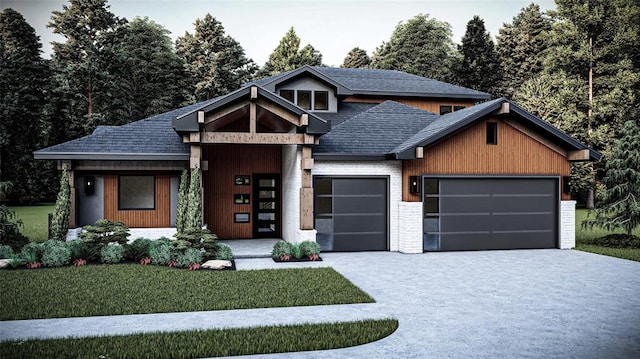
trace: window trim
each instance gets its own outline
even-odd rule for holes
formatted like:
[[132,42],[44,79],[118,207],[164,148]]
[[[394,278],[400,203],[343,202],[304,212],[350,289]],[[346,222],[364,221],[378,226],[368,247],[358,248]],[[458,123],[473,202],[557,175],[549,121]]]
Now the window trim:
[[498,122],[494,122],[490,121],[492,122],[486,122],[486,144],[489,145],[497,145],[498,143]]
[[[442,115],[444,115],[453,112],[453,106],[449,105],[440,105],[439,108],[439,114]],[[443,113],[443,109],[447,109],[449,110]]]
[[[156,175],[118,175],[118,186],[117,190],[118,208],[119,211],[129,211],[133,210],[144,211],[156,211]],[[153,207],[135,207],[137,208],[131,207],[132,208],[126,207],[122,208],[122,195],[121,191],[122,187],[121,180],[122,182],[122,177],[151,177],[152,179],[153,187],[152,191],[153,195]]]
[[[316,111],[328,111],[329,109],[329,92],[327,91],[322,90],[320,91],[314,91],[313,102],[313,110]],[[319,94],[324,94],[325,98],[325,101],[324,108],[319,108],[318,106],[317,95]]]

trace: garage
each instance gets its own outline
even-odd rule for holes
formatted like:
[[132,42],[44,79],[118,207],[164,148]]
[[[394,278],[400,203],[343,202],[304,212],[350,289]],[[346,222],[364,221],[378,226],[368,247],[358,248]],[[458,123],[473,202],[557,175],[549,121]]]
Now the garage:
[[445,251],[468,250],[554,248],[558,248],[558,178],[541,177],[509,178],[500,177],[494,178],[481,177],[475,178],[435,178],[423,177],[424,223],[423,250],[428,251]]
[[315,176],[314,181],[314,201],[315,227],[317,231],[317,241],[320,245],[322,251],[381,251],[388,250],[388,207],[388,177],[327,177]]

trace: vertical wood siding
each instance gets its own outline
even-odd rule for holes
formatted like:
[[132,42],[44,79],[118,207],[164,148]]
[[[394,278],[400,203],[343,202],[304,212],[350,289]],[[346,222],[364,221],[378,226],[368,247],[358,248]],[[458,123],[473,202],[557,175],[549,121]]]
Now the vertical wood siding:
[[[498,122],[498,145],[486,145],[486,120],[477,123],[450,138],[424,149],[424,158],[415,160],[403,161],[403,200],[413,202],[421,201],[421,195],[409,193],[409,176],[419,176],[423,174],[474,175],[542,175],[569,176],[570,164],[566,157],[511,126],[499,120],[492,119],[488,120]],[[562,193],[562,199],[569,199],[569,195]]]
[[449,99],[429,100],[417,98],[375,98],[350,96],[345,99],[344,102],[373,103],[381,103],[387,100],[392,100],[406,105],[437,114],[439,114],[440,106],[462,106],[469,107],[474,105],[473,101],[467,101],[456,99]]
[[[234,239],[253,238],[253,204],[255,200],[252,192],[254,181],[253,174],[264,173],[281,173],[282,158],[281,146],[249,145],[216,145],[203,145],[204,160],[208,160],[208,171],[203,171],[204,185],[204,218],[210,230],[222,239]],[[234,194],[251,194],[250,204],[234,204]],[[250,213],[251,223],[234,223],[234,213]],[[251,175],[251,185],[247,186],[235,185],[235,179],[237,175]]]
[[171,181],[169,175],[155,175],[155,210],[118,210],[118,175],[104,175],[104,218],[116,221],[121,221],[127,226],[131,228],[147,228],[170,227],[171,205]]

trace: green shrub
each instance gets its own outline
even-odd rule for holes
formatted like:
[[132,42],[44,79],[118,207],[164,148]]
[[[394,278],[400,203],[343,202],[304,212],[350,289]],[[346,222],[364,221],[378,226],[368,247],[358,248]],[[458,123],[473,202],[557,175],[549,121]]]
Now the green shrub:
[[216,247],[216,252],[215,259],[224,260],[229,260],[229,261],[233,259],[233,255],[232,250],[228,245],[222,243],[218,243]]
[[70,194],[70,186],[67,166],[63,165],[59,188],[51,224],[51,239],[62,241],[66,240],[68,231],[70,212],[71,205]]
[[89,244],[94,244],[103,245],[109,243],[114,243],[123,244],[127,243],[127,239],[130,234],[128,229],[121,221],[114,221],[103,219],[96,221],[95,225],[88,225],[83,227],[84,231],[77,236]]
[[199,264],[202,263],[202,254],[199,249],[192,248],[188,248],[183,252],[178,254],[176,258],[176,266],[182,268],[189,267],[190,264],[197,263]]
[[15,252],[19,251],[25,244],[29,243],[29,239],[27,237],[20,233],[20,227],[24,226],[20,219],[16,219],[16,212],[11,210],[5,205],[0,205],[0,245],[7,245],[12,247]]
[[13,254],[14,256],[14,251],[12,247],[8,245],[0,245],[0,259],[9,259]]
[[610,234],[605,236],[597,238],[593,240],[593,244],[604,247],[621,248],[640,248],[640,237],[632,235],[622,234]]
[[123,260],[124,256],[124,249],[122,245],[116,244],[108,244],[103,247],[100,252],[101,259],[102,263],[111,264],[117,263]]
[[293,251],[294,246],[290,243],[286,241],[282,240],[280,240],[274,244],[271,255],[272,255],[272,258],[278,258],[284,255],[289,256],[291,256]]
[[302,258],[302,252],[300,247],[299,244],[292,244],[292,248],[291,255],[292,257],[298,259]]
[[65,242],[56,240],[48,240],[43,243],[42,264],[49,267],[58,267],[69,264],[71,259],[71,250]]
[[153,264],[163,265],[167,265],[172,259],[173,250],[173,246],[169,243],[160,240],[156,240],[152,245],[150,249],[150,255]]
[[71,252],[71,260],[82,259],[89,261],[97,261],[100,257],[100,253],[98,247],[89,247],[84,241],[77,239],[67,241],[67,246]]
[[301,253],[303,257],[307,257],[314,254],[320,254],[320,246],[318,243],[311,241],[302,241],[298,246],[300,249],[302,253]]
[[30,242],[23,246],[20,252],[20,255],[27,263],[40,262],[42,257],[42,253],[44,249],[42,243]]
[[12,268],[16,268],[20,266],[23,262],[23,260],[19,254],[13,254],[9,257],[5,259],[7,259],[9,264]]
[[125,253],[126,257],[136,261],[149,256],[149,251],[151,244],[151,240],[146,238],[141,238],[136,239],[125,247],[126,249]]

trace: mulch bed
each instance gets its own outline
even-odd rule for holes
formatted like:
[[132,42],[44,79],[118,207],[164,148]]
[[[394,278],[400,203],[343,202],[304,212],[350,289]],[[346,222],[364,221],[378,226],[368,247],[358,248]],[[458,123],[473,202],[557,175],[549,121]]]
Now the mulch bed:
[[[293,257],[288,260],[282,260],[278,258],[271,258],[275,261],[274,262],[280,263],[295,262],[314,262],[307,257],[303,257],[299,259],[293,258]],[[319,258],[315,260],[315,262],[322,261],[323,261],[321,257],[317,257]]]

